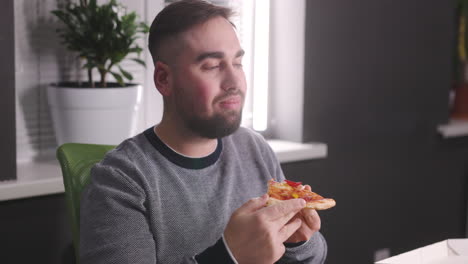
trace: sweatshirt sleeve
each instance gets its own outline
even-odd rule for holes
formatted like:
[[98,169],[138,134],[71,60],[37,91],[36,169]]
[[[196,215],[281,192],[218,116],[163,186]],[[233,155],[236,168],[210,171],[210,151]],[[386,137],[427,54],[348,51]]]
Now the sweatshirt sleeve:
[[80,259],[82,264],[120,263],[151,264],[156,263],[156,256],[155,243],[149,227],[145,205],[145,196],[143,190],[129,177],[115,168],[98,164],[93,169],[90,183],[83,192],[81,197],[80,238]]
[[326,242],[324,238],[320,232],[316,232],[309,240],[302,244],[295,247],[290,247],[286,246],[286,251],[282,258],[276,263],[280,264],[298,263],[305,264],[320,264],[324,263],[327,255],[327,246]]

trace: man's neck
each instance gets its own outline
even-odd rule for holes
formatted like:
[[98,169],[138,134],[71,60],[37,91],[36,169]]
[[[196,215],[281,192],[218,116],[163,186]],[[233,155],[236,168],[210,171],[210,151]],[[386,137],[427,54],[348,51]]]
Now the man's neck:
[[204,138],[194,134],[194,133],[187,131],[187,129],[181,128],[169,123],[162,122],[154,127],[154,131],[159,138],[168,146],[175,151],[185,156],[197,158],[201,157],[205,157],[214,152],[217,146],[217,139]]

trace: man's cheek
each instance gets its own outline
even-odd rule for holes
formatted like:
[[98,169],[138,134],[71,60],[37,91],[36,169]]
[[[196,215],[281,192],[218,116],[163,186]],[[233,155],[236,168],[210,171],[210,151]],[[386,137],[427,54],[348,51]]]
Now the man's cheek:
[[203,84],[202,84],[197,87],[197,92],[194,99],[197,103],[197,105],[203,106],[204,107],[208,107],[212,105],[212,98],[213,100],[212,92],[208,86]]

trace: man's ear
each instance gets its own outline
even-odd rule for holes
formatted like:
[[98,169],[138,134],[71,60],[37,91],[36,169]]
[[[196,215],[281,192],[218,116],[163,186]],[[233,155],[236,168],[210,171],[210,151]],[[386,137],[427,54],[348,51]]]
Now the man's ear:
[[168,96],[172,93],[171,84],[171,73],[170,69],[168,65],[160,61],[157,61],[155,65],[154,76],[154,82],[156,87],[163,97],[164,96]]

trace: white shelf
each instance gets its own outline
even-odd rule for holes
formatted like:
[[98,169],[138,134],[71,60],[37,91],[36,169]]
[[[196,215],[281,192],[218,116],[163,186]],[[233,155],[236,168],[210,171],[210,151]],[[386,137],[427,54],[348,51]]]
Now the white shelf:
[[26,162],[17,164],[17,180],[0,181],[0,201],[31,197],[52,194],[59,193],[63,193],[64,189],[61,171],[57,160],[49,160],[45,161]]
[[[58,161],[52,159],[48,160],[19,163],[17,166],[17,180],[0,181],[0,201],[4,201],[16,199],[32,197],[52,194],[63,193],[64,189],[61,171]],[[326,144],[320,143],[309,143],[305,144],[279,140],[269,140],[268,142],[276,154],[280,162],[282,163],[314,159],[325,158],[327,154],[327,148]]]
[[449,124],[439,125],[437,129],[440,134],[445,138],[451,138],[464,136],[468,136],[468,120],[450,120]]
[[269,145],[271,146],[277,157],[280,162],[283,163],[306,160],[325,158],[327,155],[327,145],[323,143],[299,143],[287,141],[279,140],[268,140]]

